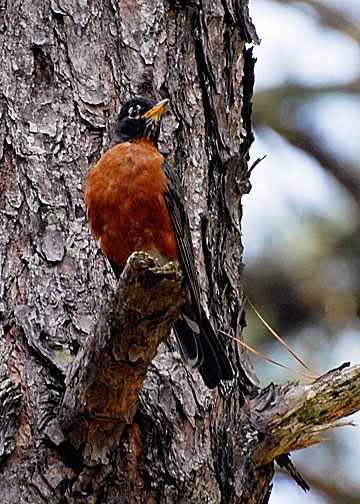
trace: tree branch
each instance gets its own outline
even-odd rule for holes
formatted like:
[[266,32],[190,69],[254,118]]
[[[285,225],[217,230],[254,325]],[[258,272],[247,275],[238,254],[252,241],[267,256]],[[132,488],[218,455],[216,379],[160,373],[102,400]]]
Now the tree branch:
[[272,461],[282,454],[309,446],[323,441],[318,435],[326,430],[345,424],[337,421],[355,412],[360,409],[360,364],[352,367],[347,363],[340,367],[327,373],[309,385],[302,386],[296,383],[289,383],[281,385],[270,385],[251,401],[251,408],[254,423],[265,434],[265,439],[255,447],[253,454],[254,467],[259,467]]
[[131,422],[138,406],[138,397],[150,363],[154,357],[161,341],[165,340],[172,325],[178,316],[180,308],[184,301],[180,271],[175,263],[170,263],[160,268],[152,257],[142,252],[136,252],[131,256],[119,281],[116,291],[105,304],[93,336],[74,360],[66,380],[66,389],[59,416],[62,431],[68,438],[73,446],[77,448],[86,443],[83,453],[85,460],[107,462],[108,455],[117,444],[125,425]]

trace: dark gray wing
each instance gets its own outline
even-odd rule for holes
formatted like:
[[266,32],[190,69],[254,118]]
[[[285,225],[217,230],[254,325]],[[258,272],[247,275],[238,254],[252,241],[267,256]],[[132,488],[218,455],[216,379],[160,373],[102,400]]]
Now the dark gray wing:
[[165,161],[163,165],[163,170],[167,179],[167,192],[164,193],[164,199],[169,212],[170,218],[174,231],[177,242],[179,257],[185,277],[186,283],[189,289],[192,302],[191,306],[200,322],[201,318],[201,309],[199,285],[195,268],[194,252],[192,242],[188,217],[185,207],[183,193],[181,183],[179,178],[172,167]]
[[192,366],[197,365],[206,385],[210,388],[216,387],[221,379],[233,379],[233,370],[221,342],[215,333],[200,303],[200,291],[195,267],[194,252],[191,237],[188,217],[186,212],[181,184],[177,175],[173,169],[168,163],[164,161],[163,170],[167,179],[167,190],[164,194],[164,198],[176,238],[180,263],[182,267],[187,301],[182,308],[181,316],[173,326],[184,358]]

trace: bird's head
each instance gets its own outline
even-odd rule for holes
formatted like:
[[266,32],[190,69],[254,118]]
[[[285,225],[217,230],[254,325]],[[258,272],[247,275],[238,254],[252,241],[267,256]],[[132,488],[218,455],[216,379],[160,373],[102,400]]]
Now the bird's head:
[[148,138],[157,143],[159,132],[161,115],[169,100],[165,99],[157,103],[153,99],[141,97],[136,97],[126,102],[122,107],[115,126],[115,143],[119,143],[142,137]]

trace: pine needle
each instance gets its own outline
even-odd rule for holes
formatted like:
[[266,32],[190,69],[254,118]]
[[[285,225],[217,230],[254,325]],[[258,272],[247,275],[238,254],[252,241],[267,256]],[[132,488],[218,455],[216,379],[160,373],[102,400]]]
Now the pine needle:
[[249,351],[267,361],[278,366],[288,370],[298,375],[311,379],[317,379],[318,375],[316,376],[312,375],[296,370],[278,362],[268,357],[254,349],[250,346],[246,344],[246,343],[224,331],[219,329],[219,332],[229,337],[237,342]]
[[[315,377],[319,377],[321,375],[315,371],[305,364],[301,359],[285,342],[276,332],[265,320],[258,311],[253,304],[246,293],[239,277],[229,264],[226,261],[226,263],[242,290],[245,298],[259,319],[265,326],[270,332],[291,355],[306,369],[315,375]],[[286,367],[285,365],[281,365],[281,367]],[[308,376],[307,374],[303,376]]]
[[244,290],[243,292],[246,300],[254,311],[257,316],[259,319],[276,339],[278,340],[291,355],[306,369],[318,377],[321,375],[315,371],[305,364],[300,358],[285,342],[272,328],[265,320],[258,311],[253,304]]

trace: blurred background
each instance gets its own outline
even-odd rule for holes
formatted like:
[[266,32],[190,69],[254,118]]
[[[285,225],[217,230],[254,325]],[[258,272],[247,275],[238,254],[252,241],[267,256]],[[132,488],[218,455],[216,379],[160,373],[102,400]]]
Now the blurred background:
[[[251,0],[250,13],[262,43],[253,52],[258,61],[255,70],[254,122],[255,138],[250,159],[267,156],[254,170],[251,177],[252,191],[243,198],[243,236],[246,268],[243,280],[247,294],[265,319],[311,367],[322,373],[345,362],[360,363],[360,0]],[[293,454],[294,463],[312,487],[307,495],[278,469],[270,504],[351,504],[360,503],[360,427],[348,426],[328,433],[326,442]],[[273,338],[248,306],[244,340],[261,352],[290,366],[299,368],[297,364]],[[257,358],[251,357],[264,387],[271,381],[279,383],[300,378]],[[360,425],[360,414],[349,418]]]

